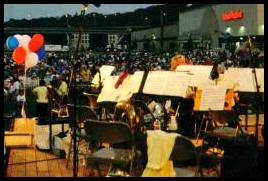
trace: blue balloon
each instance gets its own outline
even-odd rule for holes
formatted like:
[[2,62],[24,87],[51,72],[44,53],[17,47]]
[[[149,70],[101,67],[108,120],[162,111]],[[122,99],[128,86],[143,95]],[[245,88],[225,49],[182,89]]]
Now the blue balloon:
[[45,47],[41,47],[36,53],[37,53],[39,60],[42,59],[44,59],[45,58],[47,53],[46,52],[44,48]]
[[13,36],[9,36],[6,41],[6,44],[9,50],[13,50],[17,48],[19,45],[19,41],[17,40],[18,39]]

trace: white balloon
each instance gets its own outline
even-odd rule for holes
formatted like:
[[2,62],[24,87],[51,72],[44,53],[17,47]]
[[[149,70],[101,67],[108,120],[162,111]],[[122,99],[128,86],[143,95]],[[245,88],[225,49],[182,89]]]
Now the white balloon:
[[32,38],[28,35],[23,35],[19,41],[20,44],[18,45],[25,47],[23,48],[28,48],[29,43],[31,39]]
[[33,67],[37,65],[38,61],[38,55],[35,53],[32,52],[30,53],[26,56],[26,60],[25,65],[27,69]]
[[28,35],[22,35],[20,39],[19,40],[19,46],[20,46],[24,47],[28,55],[30,52],[29,47],[28,46],[31,39],[32,38]]
[[14,35],[15,39],[16,37],[19,42],[20,42],[20,41],[22,37],[22,35],[18,34]]

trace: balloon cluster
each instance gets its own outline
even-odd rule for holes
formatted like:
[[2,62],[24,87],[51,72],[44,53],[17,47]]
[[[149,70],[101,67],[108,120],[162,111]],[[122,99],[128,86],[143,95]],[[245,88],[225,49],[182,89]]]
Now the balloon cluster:
[[20,65],[25,65],[26,69],[33,67],[37,65],[39,59],[42,59],[46,57],[46,52],[43,46],[44,44],[44,39],[43,35],[39,34],[33,34],[32,38],[28,35],[18,35],[18,34],[13,36],[9,36],[6,41],[6,44],[9,50],[13,51],[12,57],[15,62]]

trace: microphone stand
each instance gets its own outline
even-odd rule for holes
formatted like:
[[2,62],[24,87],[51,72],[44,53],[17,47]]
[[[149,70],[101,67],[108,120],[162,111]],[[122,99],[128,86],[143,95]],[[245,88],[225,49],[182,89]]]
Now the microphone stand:
[[[73,72],[74,90],[74,103],[73,120],[72,124],[73,132],[73,176],[76,177],[77,177],[77,159],[78,161],[77,154],[77,143],[76,137],[77,137],[76,133],[77,129],[76,111],[77,103],[77,91],[76,74],[78,62],[74,62],[74,60],[72,60],[73,66]],[[84,17],[87,5],[88,4],[84,5],[83,5],[84,7],[81,11],[80,17],[81,19],[79,30],[79,34],[76,49],[74,55],[74,59],[78,59],[78,53],[81,40],[82,30],[83,23],[84,21]]]

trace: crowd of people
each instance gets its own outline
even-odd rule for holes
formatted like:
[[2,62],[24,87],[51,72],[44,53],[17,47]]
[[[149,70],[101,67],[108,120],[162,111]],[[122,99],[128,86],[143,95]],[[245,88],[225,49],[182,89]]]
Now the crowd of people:
[[[204,65],[212,65],[216,62],[225,68],[237,66],[240,67],[249,67],[251,62],[255,62],[255,67],[263,67],[264,65],[263,59],[264,55],[263,52],[255,53],[251,53],[251,58],[245,53],[231,53],[230,51],[221,49],[214,49],[210,50],[200,50],[177,52],[173,54],[166,52],[161,54],[141,51],[132,52],[124,51],[117,51],[95,52],[90,50],[81,54],[78,59],[63,53],[48,53],[47,57],[39,62],[37,66],[27,71],[26,76],[26,86],[31,88],[38,87],[40,80],[43,80],[42,84],[56,88],[58,93],[60,94],[61,84],[62,81],[66,82],[65,89],[70,83],[73,68],[77,69],[76,80],[79,82],[83,82],[90,83],[96,73],[101,65],[111,65],[115,66],[115,70],[112,75],[119,75],[127,67],[133,72],[143,70],[170,70],[171,60],[176,54],[184,55],[191,64]],[[23,92],[23,81],[25,77],[24,71],[24,67],[16,64],[8,54],[4,54],[4,92],[5,100],[11,100],[21,104],[25,99]]]

